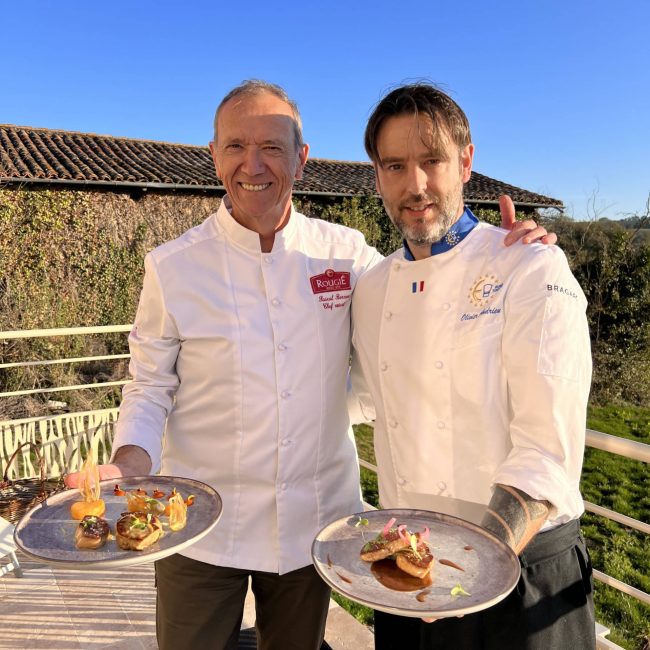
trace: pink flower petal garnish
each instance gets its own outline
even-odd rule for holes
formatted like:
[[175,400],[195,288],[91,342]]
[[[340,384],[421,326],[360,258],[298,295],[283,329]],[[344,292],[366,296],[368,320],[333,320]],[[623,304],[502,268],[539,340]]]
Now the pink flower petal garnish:
[[382,536],[386,536],[395,522],[396,520],[395,518],[391,518],[387,523],[382,531]]

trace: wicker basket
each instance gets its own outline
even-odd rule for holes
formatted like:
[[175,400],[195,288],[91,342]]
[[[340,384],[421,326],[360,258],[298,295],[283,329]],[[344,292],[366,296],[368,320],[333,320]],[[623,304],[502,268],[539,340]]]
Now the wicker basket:
[[[43,457],[37,447],[31,442],[27,442],[20,445],[8,460],[0,487],[0,516],[13,524],[17,523],[28,510],[45,500],[50,495],[65,489],[63,478],[45,479],[45,465]],[[9,468],[21,449],[26,446],[30,447],[36,458],[40,472],[40,477],[12,480],[8,479]]]

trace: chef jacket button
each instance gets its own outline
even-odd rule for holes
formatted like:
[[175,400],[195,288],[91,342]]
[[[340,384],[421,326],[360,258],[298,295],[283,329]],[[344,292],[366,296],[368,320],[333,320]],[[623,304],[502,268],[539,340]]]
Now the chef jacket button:
[[399,478],[397,482],[401,486],[405,485],[407,483],[406,479],[402,478]]
[[281,485],[281,489],[284,490],[288,489],[287,488],[287,484],[286,483],[282,483]]
[[450,303],[444,303],[443,305],[443,309],[445,310],[449,310],[451,306]]
[[402,265],[398,262],[394,264],[393,269],[396,271],[400,270],[401,266]]
[[380,365],[380,369],[383,371],[385,371],[388,369],[388,365],[386,362],[382,362]]
[[442,421],[438,421],[437,423],[437,427],[440,429],[444,429],[445,427],[445,423]]
[[269,255],[270,256],[265,256],[264,259],[265,263],[269,265],[273,263],[273,260],[271,256]]
[[277,307],[278,306],[282,303],[281,302],[278,298],[273,298],[271,301],[272,305]]
[[392,419],[388,421],[388,423],[391,428],[395,428],[398,426],[398,422],[396,420]]
[[444,490],[448,487],[447,486],[446,482],[442,481],[439,481],[438,486],[438,487],[440,490]]
[[290,392],[286,390],[283,390],[281,393],[281,397],[286,399],[287,398],[290,396]]
[[290,442],[289,440],[285,438],[286,439],[282,439],[281,444],[283,446],[288,446]]
[[280,351],[284,351],[288,348],[287,347],[285,344],[281,343],[277,345],[277,349]]
[[435,363],[435,367],[439,369],[441,369],[443,367],[443,363],[440,361],[436,361]]
[[392,316],[392,312],[390,311],[386,311],[384,315],[385,317],[385,319],[389,320]]

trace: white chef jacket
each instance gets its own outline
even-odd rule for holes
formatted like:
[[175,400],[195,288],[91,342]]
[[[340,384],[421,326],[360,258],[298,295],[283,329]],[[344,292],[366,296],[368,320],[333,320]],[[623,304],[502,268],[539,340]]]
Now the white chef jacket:
[[576,518],[584,511],[579,486],[584,446],[586,409],[591,375],[591,363],[585,298],[560,248],[535,245],[503,246],[505,231],[480,222],[456,247],[420,261],[407,261],[402,248],[366,273],[358,283],[353,300],[353,343],[376,406],[375,447],[379,473],[379,497],[383,507],[414,507],[446,512],[480,523],[496,482],[517,487],[535,499],[546,499],[553,505],[545,528]]
[[[146,256],[144,285],[130,341],[132,383],[125,386],[114,446],[139,445],[151,455],[154,473],[195,478],[215,487],[223,499],[223,516],[209,535],[183,551],[184,555],[213,565],[285,573],[310,564],[310,546],[317,531],[332,520],[362,509],[355,445],[346,405],[346,383],[350,351],[350,296],[359,276],[382,257],[357,231],[292,212],[286,226],[276,234],[272,252],[261,253],[259,235],[241,226],[230,216],[226,198],[216,213],[175,240],[159,247]],[[190,517],[201,517],[199,501],[189,510]]]

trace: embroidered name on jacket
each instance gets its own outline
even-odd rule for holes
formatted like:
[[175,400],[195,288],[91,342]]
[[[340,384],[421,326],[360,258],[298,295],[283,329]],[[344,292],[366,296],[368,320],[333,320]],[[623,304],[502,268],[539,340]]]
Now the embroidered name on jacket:
[[577,293],[571,289],[556,285],[547,284],[547,291],[551,292],[560,293],[575,299],[579,298],[578,297]]
[[350,276],[350,272],[338,272],[328,268],[324,273],[310,277],[310,283],[314,294],[330,292],[351,290]]

